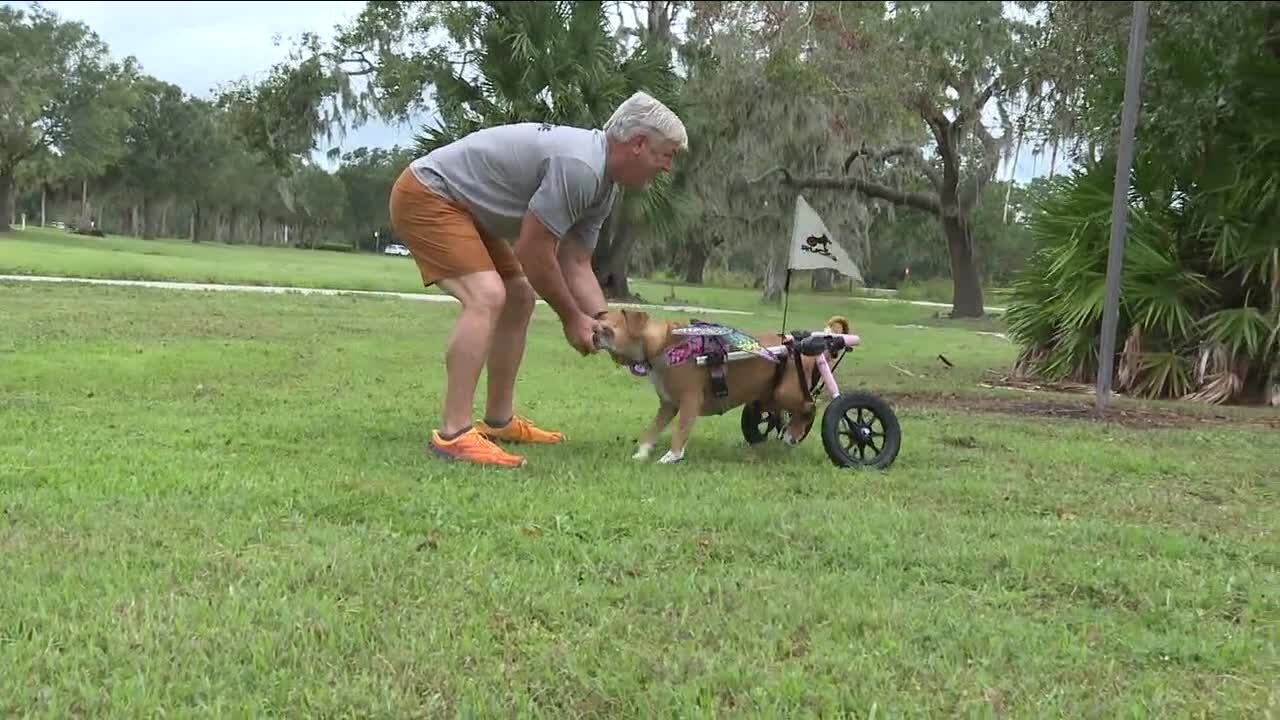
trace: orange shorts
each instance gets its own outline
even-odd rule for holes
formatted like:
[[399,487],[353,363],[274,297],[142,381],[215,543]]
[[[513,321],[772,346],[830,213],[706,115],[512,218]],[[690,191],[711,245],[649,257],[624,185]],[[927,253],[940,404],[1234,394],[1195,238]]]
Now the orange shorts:
[[481,271],[496,271],[504,280],[524,275],[521,266],[509,244],[503,240],[492,238],[481,232],[464,205],[436,194],[425,186],[406,168],[396,181],[391,192],[389,204],[391,226],[399,241],[409,249],[427,287],[439,281]]

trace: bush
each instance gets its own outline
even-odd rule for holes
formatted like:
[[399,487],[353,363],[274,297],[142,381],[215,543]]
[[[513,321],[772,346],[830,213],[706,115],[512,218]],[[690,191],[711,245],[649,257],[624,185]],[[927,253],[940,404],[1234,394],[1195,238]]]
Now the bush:
[[340,252],[353,252],[355,248],[352,245],[340,243],[321,243],[316,245],[314,249],[318,250]]
[[[1258,175],[1221,184],[1209,182],[1183,186],[1153,165],[1134,170],[1124,262],[1113,383],[1116,389],[1151,398],[1180,398],[1216,403],[1270,394],[1280,375],[1280,306],[1275,295],[1280,283],[1269,219],[1275,217],[1280,194],[1270,168],[1260,165]],[[1059,180],[1032,217],[1031,227],[1039,249],[1014,285],[1007,316],[1010,337],[1021,346],[1015,370],[1056,380],[1091,382],[1097,374],[1109,242],[1114,160],[1107,159]]]
[[[1280,218],[1280,117],[1273,109],[1280,106],[1280,17],[1270,3],[1157,3],[1153,6],[1135,161],[1129,198],[1129,223],[1122,271],[1114,387],[1147,397],[1180,398],[1216,403],[1259,399],[1280,406],[1280,246],[1276,234]],[[1054,182],[1031,217],[1032,236],[1040,249],[1019,279],[1006,317],[1011,336],[1022,346],[1016,369],[1057,379],[1092,381],[1098,368],[1115,160],[1109,158]],[[1100,72],[1085,89],[1087,114],[1077,124],[1104,146],[1115,138],[1125,83],[1122,71]],[[1117,60],[1125,54],[1122,28],[1105,48]],[[1064,12],[1079,11],[1088,19],[1100,4],[1065,3]]]

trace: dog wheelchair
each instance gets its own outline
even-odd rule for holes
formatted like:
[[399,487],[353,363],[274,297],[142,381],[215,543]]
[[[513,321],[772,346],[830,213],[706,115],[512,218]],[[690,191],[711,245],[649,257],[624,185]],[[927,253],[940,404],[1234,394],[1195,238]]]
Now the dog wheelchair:
[[[674,331],[677,335],[700,336],[703,341],[692,361],[710,371],[713,391],[719,397],[725,393],[724,364],[768,354],[779,363],[778,379],[793,366],[803,392],[816,404],[825,389],[829,402],[822,414],[820,432],[825,452],[837,467],[886,469],[895,461],[901,446],[901,428],[896,414],[887,402],[874,394],[863,391],[841,392],[833,373],[849,350],[862,343],[857,335],[820,331],[792,330],[779,345],[761,346],[751,338],[746,341],[755,347],[743,348],[741,342],[749,336],[722,324],[695,322],[691,326]],[[765,412],[756,401],[744,405],[741,416],[741,431],[747,444],[754,445],[782,435],[789,421],[787,411]],[[812,376],[806,376],[801,357],[816,358]],[[835,356],[834,364],[828,361],[829,356]]]

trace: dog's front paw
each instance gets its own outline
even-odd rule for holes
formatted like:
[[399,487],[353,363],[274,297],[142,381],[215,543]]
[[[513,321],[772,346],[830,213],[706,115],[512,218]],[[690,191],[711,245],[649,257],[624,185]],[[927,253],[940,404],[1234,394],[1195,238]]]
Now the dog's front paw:
[[658,462],[661,464],[672,464],[680,462],[684,456],[684,452],[682,451],[678,454],[673,451],[669,450],[662,457]]
[[653,445],[639,445],[635,453],[633,454],[632,459],[637,460],[648,460],[653,449]]

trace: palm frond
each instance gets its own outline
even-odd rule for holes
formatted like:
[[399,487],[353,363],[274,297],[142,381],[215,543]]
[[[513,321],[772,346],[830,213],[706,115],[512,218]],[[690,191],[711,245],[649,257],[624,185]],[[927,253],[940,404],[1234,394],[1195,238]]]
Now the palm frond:
[[1251,307],[1223,309],[1206,315],[1202,320],[1205,337],[1229,349],[1232,355],[1256,356],[1261,354],[1270,340],[1269,336],[1272,330],[1267,320],[1257,308]]
[[1247,369],[1240,366],[1230,348],[1220,343],[1207,343],[1201,347],[1196,365],[1195,384],[1199,389],[1185,396],[1187,400],[1215,404],[1221,404],[1235,397],[1243,391]]
[[1141,362],[1141,375],[1136,385],[1137,394],[1148,398],[1171,397],[1186,397],[1192,386],[1192,370],[1190,362],[1184,355],[1176,352],[1163,352],[1145,355]]
[[1134,324],[1122,348],[1120,359],[1116,366],[1116,388],[1124,390],[1129,390],[1133,388],[1141,372],[1141,360],[1144,350],[1142,325]]

